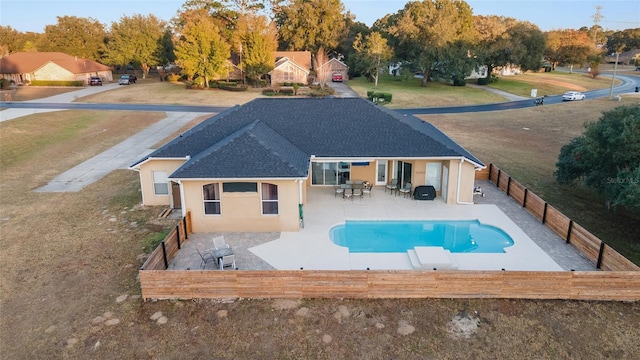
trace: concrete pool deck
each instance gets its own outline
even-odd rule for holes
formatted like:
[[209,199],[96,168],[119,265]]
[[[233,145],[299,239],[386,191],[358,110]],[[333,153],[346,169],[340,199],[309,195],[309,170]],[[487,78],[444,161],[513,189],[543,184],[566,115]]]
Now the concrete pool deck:
[[[277,269],[282,270],[300,269],[337,270],[364,269],[414,269],[407,253],[349,253],[346,248],[335,245],[329,238],[329,228],[348,220],[478,220],[482,223],[500,228],[513,237],[514,245],[505,249],[506,253],[496,254],[451,253],[459,270],[539,270],[543,271],[574,270],[596,271],[594,265],[505,194],[487,181],[479,181],[478,185],[482,187],[486,197],[475,196],[476,205],[446,205],[440,197],[430,201],[417,201],[401,196],[390,195],[381,188],[375,188],[372,196],[361,199],[345,199],[335,197],[331,188],[313,188],[308,190],[308,204],[304,206],[305,228],[298,232],[268,233],[223,233],[227,242],[233,247],[236,253],[238,269],[253,270]],[[211,238],[219,234],[210,233],[206,234],[192,234],[168,269],[200,269],[200,259],[195,249],[212,250]]]

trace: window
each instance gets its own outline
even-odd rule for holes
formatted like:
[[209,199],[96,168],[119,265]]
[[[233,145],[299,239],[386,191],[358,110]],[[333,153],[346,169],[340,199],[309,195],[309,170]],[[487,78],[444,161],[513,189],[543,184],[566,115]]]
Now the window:
[[225,182],[227,183],[223,183],[223,190],[225,193],[230,192],[257,192],[257,183],[237,182]]
[[154,195],[168,195],[169,193],[167,173],[163,171],[153,171],[153,179]]
[[220,195],[219,184],[217,183],[211,183],[203,186],[203,191],[204,207],[205,215],[220,215],[221,213]]
[[263,215],[278,215],[278,198],[277,185],[266,183],[261,183],[262,199],[262,211]]
[[291,65],[287,65],[283,70],[283,77],[284,81],[293,81],[294,79],[294,70],[292,66]]
[[434,187],[434,189],[440,191],[441,179],[440,175],[441,169],[441,163],[427,163],[426,172],[426,185],[430,185]]

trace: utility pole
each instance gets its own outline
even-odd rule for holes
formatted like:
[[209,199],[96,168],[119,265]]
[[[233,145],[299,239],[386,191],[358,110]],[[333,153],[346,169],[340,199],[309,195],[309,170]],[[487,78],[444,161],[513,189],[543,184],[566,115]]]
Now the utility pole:
[[604,17],[601,13],[601,11],[603,7],[599,5],[597,5],[595,14],[590,17],[593,19],[594,27],[593,25],[594,33],[593,35],[594,39],[594,45],[597,46],[598,44],[597,38],[597,34],[599,26],[599,24],[602,18],[604,18]]
[[613,99],[613,90],[616,73],[619,56],[620,52],[616,51],[616,61],[614,65],[614,69],[612,78],[611,83],[609,99]]

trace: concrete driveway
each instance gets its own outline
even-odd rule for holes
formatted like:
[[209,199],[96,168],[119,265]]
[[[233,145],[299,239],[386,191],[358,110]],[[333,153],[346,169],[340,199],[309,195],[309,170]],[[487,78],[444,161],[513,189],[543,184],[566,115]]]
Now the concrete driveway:
[[357,93],[350,88],[345,82],[333,82],[328,84],[328,85],[336,91],[336,95],[337,97],[346,98],[350,98],[359,97]]

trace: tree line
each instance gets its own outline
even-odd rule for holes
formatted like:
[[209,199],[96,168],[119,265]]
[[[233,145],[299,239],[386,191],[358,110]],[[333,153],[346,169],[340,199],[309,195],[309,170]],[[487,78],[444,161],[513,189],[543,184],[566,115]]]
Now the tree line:
[[576,29],[561,29],[543,32],[534,24],[507,17],[473,15],[471,7],[464,0],[436,0],[410,1],[401,9],[378,20],[370,27],[356,20],[354,15],[345,10],[340,0],[187,0],[168,23],[151,14],[126,16],[106,27],[96,19],[62,16],[57,18],[57,24],[47,25],[43,33],[23,33],[6,26],[0,26],[0,57],[19,51],[56,51],[100,62],[115,67],[133,66],[142,70],[145,77],[152,67],[174,63],[180,66],[183,74],[190,81],[207,86],[209,80],[229,72],[234,64],[240,67],[243,77],[255,82],[272,70],[275,62],[274,51],[311,51],[317,69],[326,59],[336,58],[347,63],[351,76],[365,75],[374,82],[389,63],[402,64],[402,77],[418,72],[423,73],[423,85],[434,79],[443,79],[462,85],[472,71],[484,68],[489,82],[492,69],[511,64],[526,70],[552,69],[559,64],[589,66],[596,77],[598,65],[606,54],[640,48],[640,29],[605,31],[598,25]]

